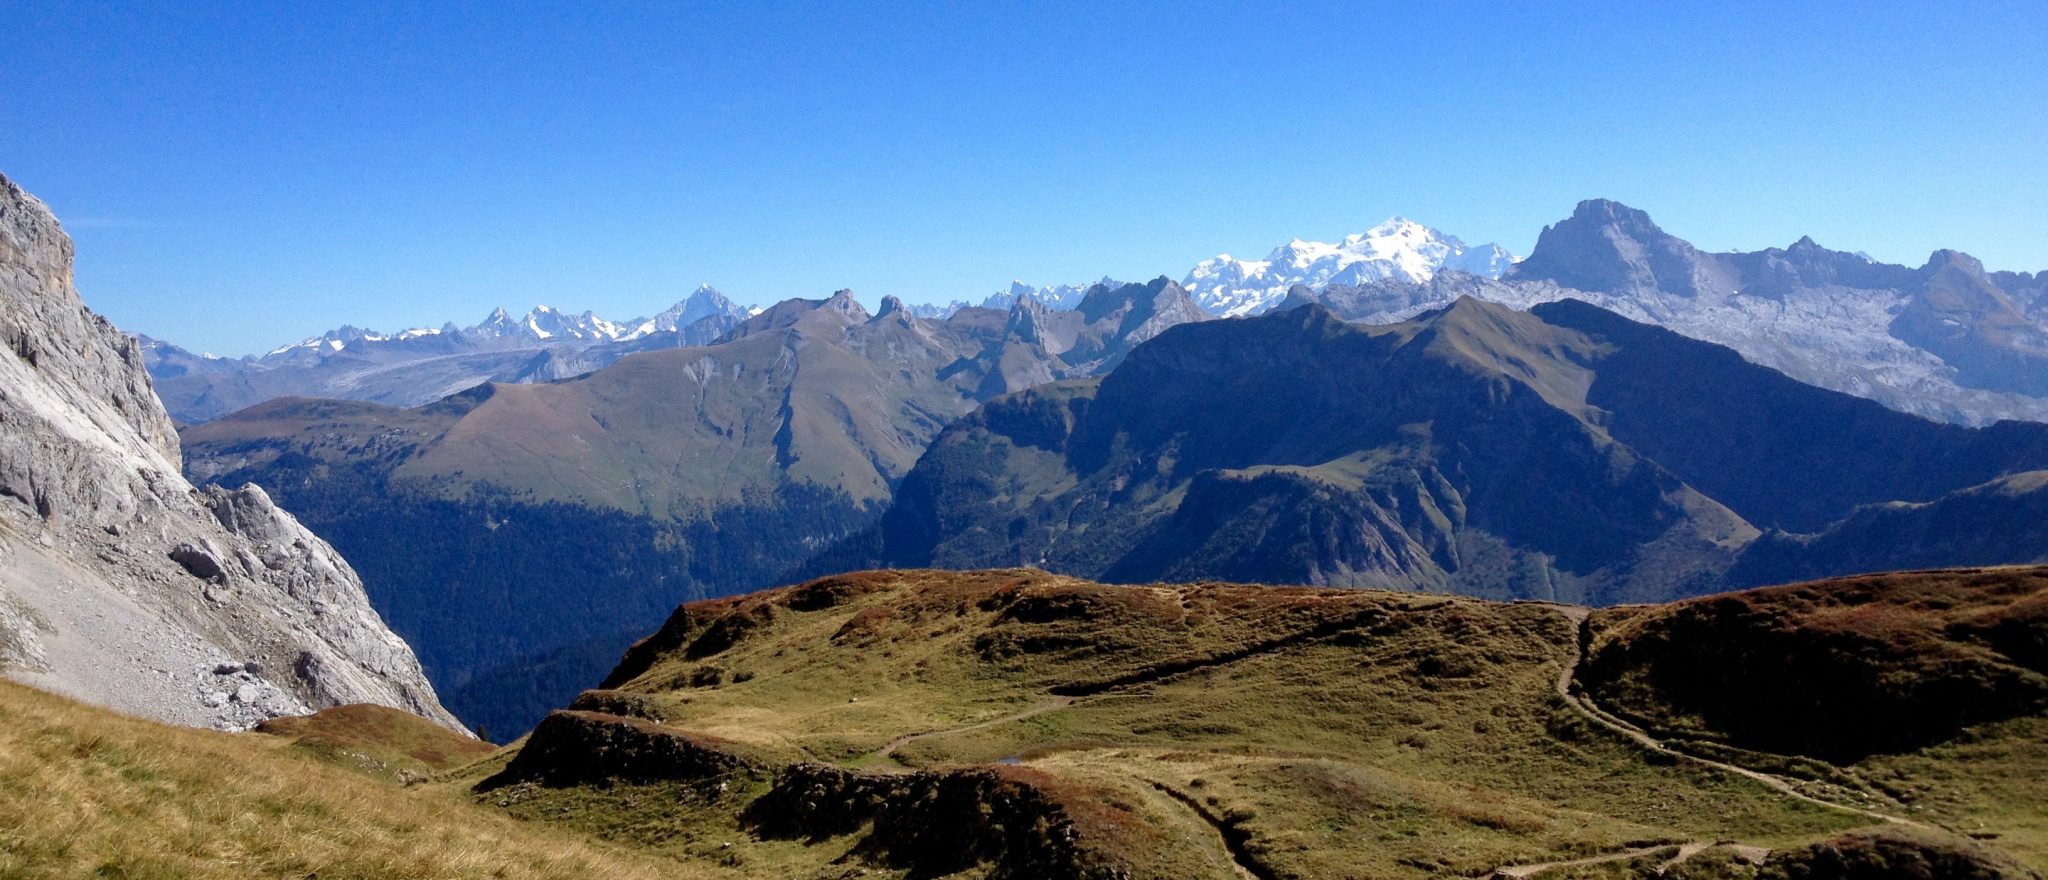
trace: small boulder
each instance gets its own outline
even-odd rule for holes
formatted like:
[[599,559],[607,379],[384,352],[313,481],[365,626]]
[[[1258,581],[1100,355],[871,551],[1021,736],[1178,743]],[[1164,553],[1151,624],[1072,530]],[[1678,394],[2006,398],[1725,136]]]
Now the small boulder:
[[190,543],[181,543],[168,554],[171,559],[179,564],[191,575],[202,580],[218,583],[225,580],[225,572],[217,559],[205,549]]

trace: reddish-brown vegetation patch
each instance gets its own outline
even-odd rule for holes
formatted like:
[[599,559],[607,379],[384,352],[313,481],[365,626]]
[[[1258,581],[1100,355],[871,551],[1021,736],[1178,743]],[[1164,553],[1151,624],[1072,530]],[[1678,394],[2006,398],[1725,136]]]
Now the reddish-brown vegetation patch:
[[1639,720],[1669,731],[1698,730],[1747,748],[1808,755],[1838,762],[1945,741],[1967,726],[2048,709],[2048,650],[2048,568],[1919,572],[1853,577],[1715,596],[1657,607],[1615,609],[1594,614],[1593,649],[1579,675],[1596,699]]

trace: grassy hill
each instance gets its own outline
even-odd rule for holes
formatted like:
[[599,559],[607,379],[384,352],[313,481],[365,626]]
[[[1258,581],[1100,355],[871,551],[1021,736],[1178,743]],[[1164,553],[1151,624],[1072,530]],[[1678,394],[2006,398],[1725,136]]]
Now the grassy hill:
[[1609,611],[1390,592],[1229,585],[1109,586],[1029,570],[868,572],[683,607],[626,655],[606,689],[587,692],[515,747],[492,752],[402,716],[347,707],[237,735],[161,727],[0,683],[0,877],[206,877],[1383,878],[1447,877],[2037,880],[2048,861],[2048,706],[2042,703],[2048,569],[2002,569],[1860,577]]
[[[1652,719],[1641,693],[1614,685],[1615,639],[1639,615],[1681,614],[1688,606],[1599,612],[1542,603],[1503,603],[1407,593],[1208,584],[1114,587],[1028,570],[972,572],[894,571],[845,575],[743,597],[689,604],[629,653],[606,686],[554,715],[478,790],[484,803],[690,859],[714,859],[760,876],[1025,876],[1234,877],[1638,876],[1753,877],[1893,876],[1870,866],[1934,865],[1920,877],[2035,876],[2013,859],[2042,865],[2041,706],[1969,720],[1936,740],[1889,746],[1848,764],[1642,729],[1612,713]],[[1949,615],[1917,594],[1841,583],[1801,588],[1878,608],[1958,653],[1978,650]],[[1982,608],[2039,601],[2037,571],[1962,579],[1950,591]],[[1883,680],[1927,676],[1949,664],[1896,668],[1883,648],[1848,655],[1858,671]],[[1767,626],[1821,634],[1838,623],[1824,614],[1730,622],[1739,634]],[[1761,654],[1788,681],[1810,676],[1813,657]],[[1683,653],[1648,642],[1624,667],[1649,670]],[[2038,620],[2017,618],[2021,642],[2040,636]],[[1581,636],[1591,638],[1593,665],[1581,670]]]
[[406,788],[353,771],[296,748],[286,738],[174,728],[124,717],[0,680],[0,878],[44,878],[408,878],[719,877],[719,872],[595,841],[571,832],[514,820],[469,802],[447,787]]
[[312,755],[375,775],[402,780],[416,780],[482,759],[498,749],[489,743],[452,733],[413,714],[372,704],[352,704],[328,708],[307,716],[283,716],[260,723],[255,732],[279,738]]

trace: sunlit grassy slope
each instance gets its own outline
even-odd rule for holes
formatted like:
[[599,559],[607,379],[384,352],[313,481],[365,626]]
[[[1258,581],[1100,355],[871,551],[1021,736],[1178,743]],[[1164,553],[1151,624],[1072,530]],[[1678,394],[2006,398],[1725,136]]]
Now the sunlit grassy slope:
[[1592,614],[1590,658],[1582,678],[1601,704],[1697,752],[1731,755],[1751,765],[1774,765],[1822,778],[1922,821],[1979,838],[2036,866],[2048,865],[2048,568],[2023,567],[1909,572],[1863,576],[1761,589],[1658,606],[1621,607]]
[[240,736],[162,727],[0,684],[0,877],[428,877],[1161,878],[1648,877],[1761,880],[1825,877],[2036,880],[2048,853],[2048,717],[2040,649],[2048,575],[2039,570],[1924,573],[1843,580],[1611,611],[1385,592],[1220,585],[1118,587],[1023,571],[871,571],[686,607],[627,655],[608,689],[590,691],[513,748],[495,752],[383,712],[345,708]]
[[303,752],[371,774],[396,780],[421,780],[435,772],[453,769],[485,757],[497,749],[491,744],[447,730],[416,715],[401,710],[370,704],[355,704],[328,708],[309,716],[288,716],[275,718],[258,725],[255,732],[281,738]]
[[711,870],[640,854],[551,827],[523,823],[469,803],[444,788],[405,788],[345,769],[296,749],[285,738],[173,728],[128,718],[0,680],[0,878],[446,878],[691,877],[720,876]]
[[[727,774],[715,797],[690,782],[603,786],[518,782],[483,795],[524,815],[549,818],[686,855],[713,856],[766,875],[829,876],[833,865],[937,877],[910,842],[852,825],[795,839],[775,834],[777,809],[838,796],[831,785],[788,791],[789,766],[815,763],[877,778],[982,766],[1056,794],[1104,876],[1418,877],[1487,875],[1495,870],[1643,850],[1642,873],[1687,850],[1695,876],[1756,876],[1739,853],[1789,852],[1880,820],[1796,798],[1721,768],[1650,751],[1576,712],[1557,691],[1582,635],[1576,616],[1560,606],[1382,592],[1212,585],[1116,587],[1023,570],[984,572],[885,571],[829,578],[799,587],[690,605],[627,657],[608,694],[587,695],[584,707],[637,716],[645,729],[686,732],[692,745],[746,757],[754,771]],[[2005,726],[1990,725],[1975,748],[1893,757],[1894,788],[1944,777],[2010,801],[1995,809],[1872,796],[1937,839],[1961,845],[1961,831],[2023,834],[2048,798],[2003,775],[2025,769]],[[1627,861],[1546,869],[1543,876],[1630,876]],[[962,876],[1023,876],[992,857]]]

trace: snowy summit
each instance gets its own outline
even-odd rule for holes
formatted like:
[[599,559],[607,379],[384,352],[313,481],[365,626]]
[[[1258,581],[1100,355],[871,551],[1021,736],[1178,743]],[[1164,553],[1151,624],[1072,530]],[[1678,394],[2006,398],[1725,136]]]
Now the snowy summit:
[[1226,254],[1202,261],[1189,272],[1182,284],[1203,308],[1219,317],[1259,314],[1279,303],[1293,284],[1321,287],[1332,284],[1354,285],[1389,279],[1423,283],[1446,268],[1497,279],[1517,260],[1499,245],[1467,246],[1462,240],[1411,220],[1395,217],[1361,234],[1348,235],[1339,243],[1295,240],[1273,250],[1264,260],[1241,260]]

